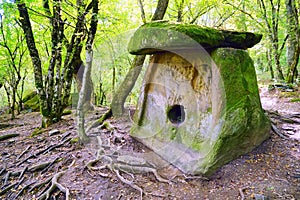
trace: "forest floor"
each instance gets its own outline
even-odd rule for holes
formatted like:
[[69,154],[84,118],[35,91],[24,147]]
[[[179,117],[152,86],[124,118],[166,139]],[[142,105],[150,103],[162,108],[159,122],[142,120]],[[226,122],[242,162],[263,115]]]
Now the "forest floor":
[[[39,129],[41,118],[39,113],[32,112],[22,113],[14,120],[9,120],[9,115],[0,115],[0,136],[14,134],[12,138],[0,140],[0,152],[1,156],[0,169],[0,199],[47,199],[66,199],[66,194],[71,199],[140,199],[143,191],[143,199],[210,199],[214,200],[235,199],[300,199],[300,102],[290,102],[294,98],[299,98],[299,91],[295,93],[283,92],[278,90],[268,91],[267,86],[260,86],[262,106],[269,114],[277,129],[277,133],[271,132],[271,137],[251,152],[238,158],[219,169],[213,176],[208,179],[201,177],[187,177],[174,167],[165,163],[156,169],[147,165],[136,157],[135,164],[129,163],[127,168],[118,155],[134,151],[137,155],[146,154],[157,160],[150,150],[129,136],[131,120],[110,118],[103,126],[94,128],[91,137],[91,141],[83,146],[76,142],[75,111],[73,109],[72,114],[64,116],[64,120],[46,129]],[[107,111],[107,108],[97,108],[89,114],[88,121],[94,121]],[[123,156],[123,162],[135,160],[130,157]],[[114,159],[117,163],[113,165],[110,161]],[[145,173],[131,174],[132,171]],[[98,160],[95,159],[98,151]],[[120,171],[123,165],[123,172]],[[101,145],[97,144],[101,141]]]

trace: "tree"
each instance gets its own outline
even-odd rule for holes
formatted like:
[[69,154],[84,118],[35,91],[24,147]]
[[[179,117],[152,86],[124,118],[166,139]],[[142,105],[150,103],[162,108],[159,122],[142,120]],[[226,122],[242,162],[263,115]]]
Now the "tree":
[[215,8],[218,2],[215,0],[200,0],[196,1],[188,0],[174,0],[176,1],[171,1],[169,7],[167,14],[167,16],[171,19],[169,20],[180,22],[192,24],[202,24],[201,16],[202,16],[214,8]]
[[[18,25],[14,21],[8,22],[5,27],[4,23],[10,19],[4,19],[0,13],[0,24],[1,38],[0,45],[2,48],[2,53],[4,53],[3,57],[4,57],[2,66],[5,70],[5,74],[3,76],[4,82],[4,86],[7,96],[9,106],[11,115],[11,119],[15,119],[15,110],[17,102],[17,97],[19,98],[18,113],[19,114],[22,107],[22,98],[24,85],[24,81],[26,77],[28,70],[23,67],[26,50],[24,47],[24,36],[20,33]],[[19,87],[21,82],[21,89],[19,93],[18,91]]]
[[[25,3],[18,0],[16,2],[20,16],[19,20],[25,35],[28,48],[33,64],[35,77],[35,84],[40,100],[40,107],[43,118],[42,122],[42,126],[45,127],[60,120],[64,110],[69,104],[70,93],[73,73],[81,60],[80,56],[83,47],[83,43],[87,37],[86,21],[90,20],[86,17],[93,6],[93,1],[88,4],[83,0],[77,0],[75,5],[68,1],[65,5],[61,0],[55,0],[50,4],[48,0],[43,1],[43,8],[49,20],[51,31],[51,52],[46,76],[43,76],[42,64],[40,55],[36,45],[29,14]],[[78,13],[75,18],[64,9],[69,6]],[[68,13],[68,17],[71,17],[75,23],[73,24],[63,19],[63,13]],[[66,28],[72,28],[73,30],[69,37],[68,33],[71,32]],[[49,8],[51,4],[53,8]]]
[[[128,95],[131,91],[134,86],[137,79],[142,69],[144,63],[145,57],[145,55],[135,56],[133,63],[126,76],[122,83],[114,95],[111,105],[111,110],[113,115],[115,116],[119,116],[123,115],[124,111],[124,104]],[[164,16],[168,6],[169,0],[159,0],[157,4],[157,7],[154,14],[153,15],[151,21],[161,20]],[[142,13],[144,12],[143,7],[140,2]],[[145,18],[143,18],[143,21],[145,21]]]
[[277,72],[277,78],[280,80],[284,80],[284,77],[280,63],[280,57],[283,47],[279,49],[279,41],[278,30],[280,14],[281,1],[277,0],[276,4],[274,4],[273,0],[269,0],[269,5],[271,10],[271,14],[268,14],[268,10],[266,6],[266,4],[264,0],[260,0],[259,3],[262,14],[268,33],[268,40],[269,38],[271,45],[272,43],[272,54],[274,58],[276,68]]
[[286,56],[288,68],[287,78],[287,82],[289,83],[293,83],[294,81],[298,63],[299,59],[300,49],[300,32],[298,16],[298,11],[295,0],[285,0],[287,19],[287,23],[286,27],[288,35],[286,50]]
[[98,21],[97,17],[98,11],[99,10],[98,5],[99,1],[97,0],[92,0],[92,5],[93,9],[92,13],[92,17],[89,31],[88,32],[88,37],[86,43],[86,65],[82,78],[82,86],[80,91],[78,104],[77,109],[78,131],[78,135],[81,141],[86,143],[89,139],[89,138],[86,134],[84,127],[85,119],[85,112],[84,108],[85,102],[90,100],[85,97],[90,94],[89,93],[88,87],[90,82],[89,81],[91,78],[91,70],[93,58],[93,45],[95,36],[97,29],[97,25]]
[[238,1],[225,1],[226,4],[230,5],[241,14],[244,14],[241,19],[238,14],[231,17],[234,23],[229,25],[234,25],[238,30],[241,24],[243,26],[247,25],[247,30],[263,33],[265,36],[260,44],[261,48],[255,50],[257,54],[253,54],[254,60],[259,53],[264,54],[267,61],[266,64],[267,65],[272,79],[276,78],[278,80],[284,80],[285,58],[282,53],[285,49],[289,35],[286,30],[286,18],[281,16],[286,16],[286,10],[282,8],[282,0],[260,0],[256,3],[252,1],[246,0]]

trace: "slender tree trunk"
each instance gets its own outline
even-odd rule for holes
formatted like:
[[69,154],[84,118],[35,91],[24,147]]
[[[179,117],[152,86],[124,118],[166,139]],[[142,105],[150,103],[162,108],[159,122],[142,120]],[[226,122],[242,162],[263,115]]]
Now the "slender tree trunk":
[[[175,3],[176,1],[177,13],[177,22],[182,22],[183,20],[183,14],[184,0],[176,0]],[[181,2],[178,2],[179,1]]]
[[93,9],[92,14],[92,18],[89,31],[88,32],[88,36],[86,44],[86,65],[84,69],[82,80],[82,84],[81,89],[79,95],[79,99],[77,109],[77,123],[78,135],[82,143],[90,141],[89,140],[89,138],[86,133],[85,130],[84,126],[85,122],[85,114],[86,110],[84,107],[86,99],[88,87],[89,87],[89,81],[87,81],[91,79],[91,72],[93,57],[93,46],[95,35],[97,30],[97,26],[98,20],[97,15],[99,10],[98,6],[99,2],[98,0],[92,0],[92,5]]
[[[134,61],[125,78],[114,95],[111,105],[111,109],[114,116],[119,117],[117,116],[122,116],[124,113],[124,106],[126,99],[134,86],[139,75],[142,69],[143,64],[145,59],[145,55],[140,55],[135,57]],[[156,10],[151,20],[154,21],[158,20],[162,20],[164,16],[168,6],[169,0],[159,0],[157,6]]]
[[143,0],[138,0],[139,5],[141,12],[141,16],[143,23],[146,23],[146,18],[144,8],[142,1]]
[[[83,82],[83,76],[85,68],[86,67],[80,57],[79,59],[80,61],[74,65],[75,69],[73,76],[75,78],[77,87],[77,91],[80,92]],[[88,77],[87,80],[88,87],[86,87],[85,104],[85,106],[84,107],[89,110],[93,110],[94,108],[92,101],[93,90],[94,86],[91,77]]]
[[[273,2],[274,1],[270,1],[271,7],[271,20],[269,16],[268,18],[267,9],[264,0],[260,0],[260,5],[264,20],[267,27],[269,40],[272,45],[272,51],[274,59],[277,75],[276,75],[279,80],[284,80],[284,78],[282,70],[280,63],[280,53],[279,49],[278,30],[278,26],[280,6],[280,0],[277,1],[277,5],[275,6]],[[269,24],[269,19],[272,22],[270,23]]]
[[24,88],[25,80],[27,76],[27,70],[26,70],[21,80],[21,85],[20,92],[17,92],[18,100],[19,100],[18,103],[19,107],[18,105],[18,114],[20,114],[20,113],[23,109],[23,98]]
[[271,59],[272,55],[271,50],[269,49],[267,49],[266,56],[267,60],[268,68],[270,72],[271,79],[274,79],[274,73],[272,63],[272,57]]
[[12,109],[12,104],[11,95],[9,87],[7,87],[4,83],[4,87],[6,92],[8,102],[8,106],[11,113],[11,119],[14,119],[15,118],[14,113],[14,111]]
[[77,125],[78,135],[82,143],[88,142],[89,141],[89,137],[86,135],[85,128],[85,112],[88,110],[84,109],[85,99],[87,94],[88,80],[88,75],[91,71],[93,55],[92,47],[91,45],[87,45],[86,52],[86,67],[85,65],[82,81],[82,85],[80,90],[78,103],[77,108]]

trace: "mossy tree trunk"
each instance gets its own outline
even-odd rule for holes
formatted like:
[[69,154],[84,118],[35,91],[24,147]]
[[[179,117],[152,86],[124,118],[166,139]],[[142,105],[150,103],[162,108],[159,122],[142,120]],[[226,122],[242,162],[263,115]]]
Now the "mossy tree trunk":
[[[40,101],[40,109],[43,117],[42,126],[45,127],[60,120],[64,110],[69,104],[72,80],[74,71],[74,66],[82,50],[84,40],[86,39],[86,16],[92,8],[92,3],[93,1],[88,4],[82,0],[77,2],[77,16],[74,31],[69,41],[65,37],[64,30],[64,21],[62,18],[62,0],[55,0],[51,9],[50,8],[48,0],[43,1],[43,5],[45,13],[50,18],[51,36],[52,47],[51,52],[51,57],[49,61],[49,65],[47,75],[43,79],[42,66],[39,54],[35,44],[34,33],[33,35],[30,19],[26,5],[19,0],[16,1],[20,16],[20,23],[25,34],[27,44],[34,68],[35,80],[35,85],[39,95]],[[66,50],[63,51],[62,44],[66,44]]]
[[285,2],[286,6],[287,20],[287,24],[286,28],[289,35],[289,37],[287,41],[286,51],[287,55],[286,54],[288,67],[287,80],[288,83],[293,83],[295,78],[296,70],[298,63],[300,51],[300,47],[299,43],[300,33],[298,17],[298,11],[296,5],[295,0],[286,0]]
[[[143,64],[145,59],[145,55],[141,55],[143,56],[136,56],[133,63],[126,76],[122,83],[119,87],[117,91],[115,92],[111,105],[111,109],[114,116],[122,116],[124,113],[124,106],[126,99],[134,86],[137,79],[142,69]],[[152,17],[151,21],[162,20],[164,16],[168,6],[169,2],[169,0],[159,0],[154,14]],[[141,2],[140,1],[140,5],[142,13],[144,12],[143,9]],[[145,21],[145,19],[142,14],[143,21]]]

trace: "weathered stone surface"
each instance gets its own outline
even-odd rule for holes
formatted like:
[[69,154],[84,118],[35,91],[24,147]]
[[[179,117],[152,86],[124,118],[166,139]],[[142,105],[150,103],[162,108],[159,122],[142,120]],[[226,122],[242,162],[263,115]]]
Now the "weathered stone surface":
[[251,48],[261,40],[262,35],[248,32],[241,32],[224,30],[220,30],[211,28],[188,24],[176,23],[172,23],[164,21],[154,22],[148,23],[140,27],[134,34],[129,43],[128,48],[129,52],[133,54],[152,54],[157,53],[163,51],[170,51],[184,49],[198,48],[199,44],[207,50],[211,51],[214,49],[222,47],[230,47],[234,48],[243,49]]
[[218,168],[235,158],[248,152],[269,137],[270,124],[262,110],[258,90],[255,71],[252,60],[246,51],[229,48],[220,48],[213,51],[210,55],[193,50],[180,51],[180,55],[170,52],[163,52],[153,55],[145,75],[144,83],[134,118],[135,123],[130,131],[133,136],[152,149],[166,160],[179,168],[185,173],[211,175]]

